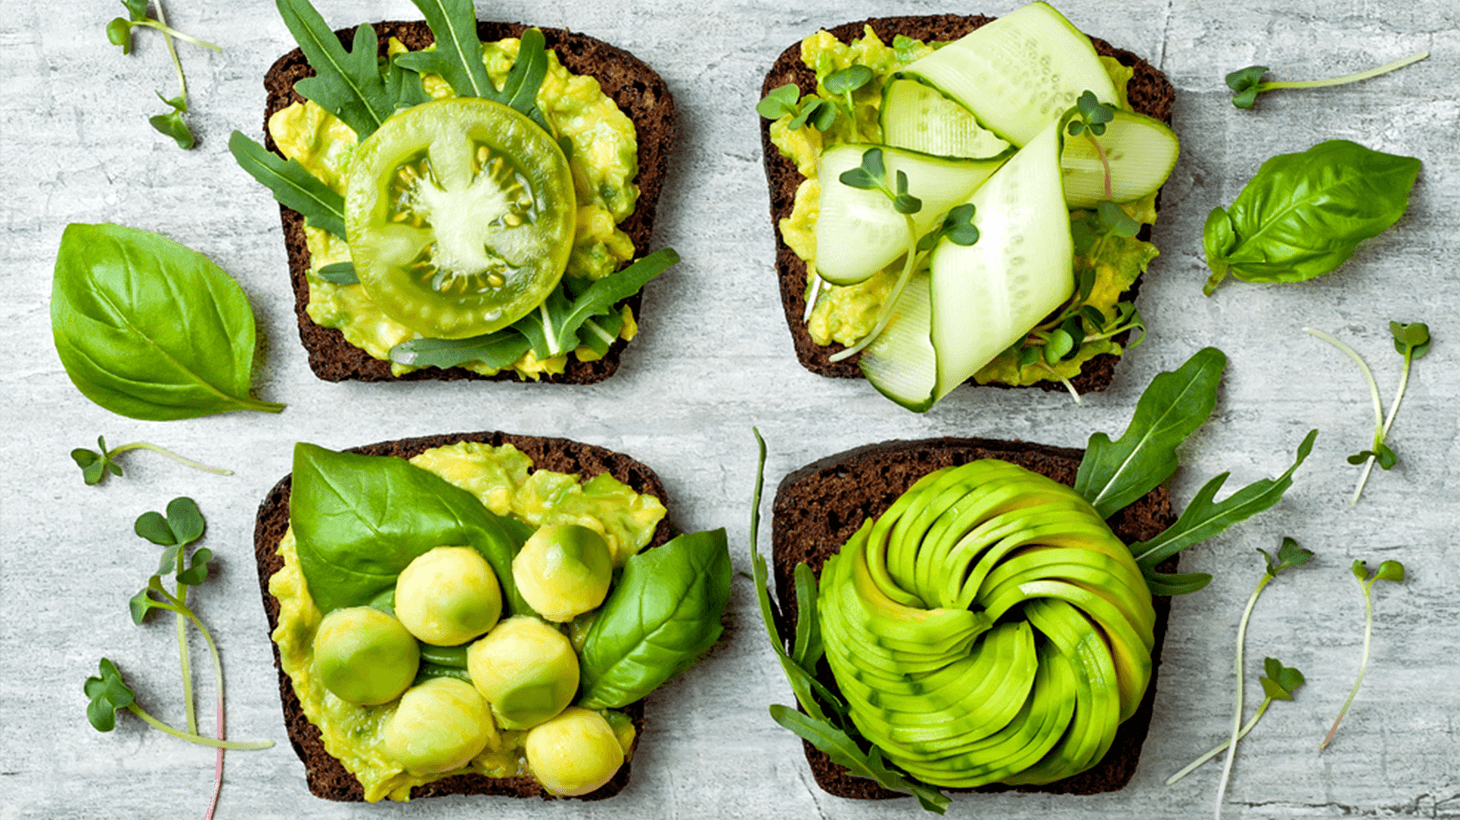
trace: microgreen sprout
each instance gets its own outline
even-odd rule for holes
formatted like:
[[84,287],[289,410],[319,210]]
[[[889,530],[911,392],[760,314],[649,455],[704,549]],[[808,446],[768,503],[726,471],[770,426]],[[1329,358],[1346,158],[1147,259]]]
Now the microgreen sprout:
[[822,80],[822,85],[828,94],[843,98],[846,114],[850,122],[855,122],[853,92],[867,85],[874,77],[873,70],[863,65],[854,65],[830,74]]
[[132,53],[133,28],[140,27],[151,28],[161,32],[178,79],[180,90],[176,97],[168,98],[157,91],[157,95],[172,111],[149,117],[149,122],[157,131],[173,138],[180,148],[189,149],[195,145],[195,137],[181,116],[188,112],[186,81],[173,40],[175,38],[194,45],[220,52],[219,46],[182,33],[168,26],[160,0],[155,1],[157,15],[155,19],[147,15],[149,0],[120,0],[128,13],[128,17],[116,17],[105,26],[108,40],[113,44],[121,47],[124,55]]
[[[1305,683],[1304,677],[1298,669],[1285,666],[1275,658],[1267,657],[1264,662],[1264,674],[1260,679],[1265,696],[1256,712],[1241,729],[1237,735],[1238,742],[1245,737],[1255,726],[1274,700],[1293,700],[1293,692]],[[1165,781],[1166,786],[1172,785],[1231,746],[1233,740],[1229,738],[1204,754]]]
[[1421,357],[1428,351],[1430,343],[1429,329],[1426,324],[1417,322],[1408,324],[1392,321],[1389,325],[1395,349],[1404,359],[1398,389],[1387,416],[1383,412],[1378,386],[1367,363],[1353,348],[1330,334],[1314,328],[1304,328],[1304,331],[1332,345],[1351,358],[1359,367],[1369,387],[1375,416],[1375,432],[1370,448],[1351,455],[1347,459],[1350,464],[1364,465],[1349,505],[1356,505],[1375,463],[1387,471],[1397,464],[1397,456],[1388,445],[1386,440],[1406,390],[1413,360]]
[[912,215],[921,211],[922,201],[909,193],[907,176],[901,169],[895,173],[895,188],[888,185],[882,148],[871,148],[864,153],[859,167],[843,172],[838,178],[841,183],[856,189],[881,191],[889,200],[896,212],[904,216],[909,236],[908,250],[904,255],[904,266],[871,331],[852,345],[830,356],[829,361],[836,362],[846,359],[866,348],[879,336],[892,317],[893,309],[914,272],[939,241],[945,238],[951,242],[965,247],[975,244],[981,235],[974,224],[975,206],[969,202],[952,208],[937,228],[920,238]]
[[149,442],[135,442],[108,449],[103,436],[98,436],[98,450],[94,451],[86,448],[76,448],[71,451],[71,456],[82,471],[85,484],[89,486],[96,485],[109,473],[118,476],[123,476],[122,467],[116,462],[115,457],[130,450],[143,449],[158,453],[188,467],[220,475],[233,475],[231,470],[208,466],[181,456],[176,453]]
[[813,95],[801,102],[799,89],[795,84],[789,83],[772,90],[757,104],[756,111],[764,118],[774,120],[784,116],[790,116],[787,126],[790,130],[795,130],[809,124],[818,131],[825,131],[834,123],[836,116],[836,108],[834,104]]
[[[149,724],[174,737],[218,749],[214,786],[206,818],[212,818],[222,781],[223,749],[261,749],[273,746],[273,741],[237,742],[224,740],[224,697],[221,661],[215,641],[203,623],[186,602],[188,587],[200,584],[207,578],[212,552],[204,547],[188,555],[185,549],[203,535],[206,524],[195,503],[190,498],[178,497],[168,504],[166,513],[148,512],[138,517],[134,525],[135,534],[164,548],[157,571],[138,594],[128,601],[131,617],[140,626],[154,609],[175,612],[187,726],[184,731],[159,721],[136,705],[133,692],[124,682],[114,663],[104,657],[100,663],[100,676],[87,678],[84,690],[90,701],[87,709],[88,719],[97,731],[111,731],[115,726],[115,712],[124,707]],[[198,732],[186,631],[190,622],[202,636],[211,653],[216,687],[217,739],[201,736]],[[164,575],[173,575],[176,592],[168,592],[162,581]]]
[[1106,125],[1114,119],[1113,109],[1099,101],[1093,91],[1086,89],[1077,100],[1076,105],[1078,116],[1072,119],[1067,126],[1067,132],[1072,136],[1084,135],[1095,150],[1102,164],[1104,172],[1104,188],[1107,201],[1113,198],[1111,172],[1107,155],[1095,137],[1103,135],[1106,130]]
[[1370,652],[1373,612],[1371,591],[1374,584],[1380,579],[1401,583],[1405,578],[1405,569],[1400,562],[1391,560],[1383,561],[1371,576],[1364,560],[1354,560],[1351,570],[1360,587],[1364,599],[1365,611],[1365,626],[1361,661],[1357,678],[1352,690],[1339,712],[1331,728],[1318,747],[1320,752],[1327,748],[1332,741],[1342,720],[1355,699],[1363,680]]
[[[1276,557],[1259,548],[1267,564],[1263,573],[1250,597],[1239,623],[1236,650],[1236,681],[1235,704],[1231,735],[1228,741],[1227,754],[1215,802],[1215,817],[1220,820],[1223,799],[1233,766],[1236,744],[1242,735],[1243,692],[1244,666],[1243,658],[1246,630],[1258,598],[1267,585],[1284,569],[1304,565],[1312,558],[1313,552],[1299,546],[1293,538],[1284,538]],[[1268,684],[1264,683],[1264,690],[1269,691]],[[1285,688],[1290,691],[1296,686]],[[1297,681],[1301,684],[1301,674]]]
[[1421,51],[1374,69],[1330,79],[1306,81],[1284,81],[1262,82],[1263,76],[1269,71],[1269,67],[1253,65],[1225,75],[1225,82],[1234,93],[1232,100],[1234,106],[1241,109],[1252,109],[1258,94],[1270,90],[1286,88],[1312,88],[1342,85],[1368,79],[1388,73],[1429,57],[1429,51]]

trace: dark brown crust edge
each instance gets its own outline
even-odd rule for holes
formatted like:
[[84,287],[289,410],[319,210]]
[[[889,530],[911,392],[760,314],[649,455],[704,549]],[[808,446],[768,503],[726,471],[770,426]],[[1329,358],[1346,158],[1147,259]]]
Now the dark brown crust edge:
[[[863,447],[825,458],[789,474],[779,485],[773,507],[773,571],[777,595],[782,604],[783,620],[777,625],[784,641],[792,641],[797,613],[793,575],[797,563],[807,563],[819,574],[823,561],[835,554],[866,518],[880,515],[919,478],[938,468],[963,464],[982,458],[999,458],[1025,467],[1072,486],[1083,451],[1024,443],[962,438],[946,438],[911,441],[892,441]],[[1155,597],[1156,620],[1151,682],[1135,715],[1120,727],[1111,749],[1100,763],[1084,773],[1042,786],[991,785],[975,789],[949,789],[953,792],[1029,791],[1062,794],[1092,794],[1122,789],[1133,776],[1150,722],[1170,604],[1166,597]],[[1128,543],[1152,538],[1175,521],[1167,491],[1159,487],[1108,520],[1116,534]],[[834,796],[858,799],[884,799],[906,796],[883,789],[870,780],[855,777],[807,742],[802,744],[818,786]],[[834,689],[836,685],[823,661],[818,677]]]
[[[634,213],[619,225],[631,238],[640,257],[648,250],[659,197],[663,189],[676,128],[674,100],[663,78],[633,54],[588,36],[560,29],[542,28],[547,48],[555,50],[561,63],[574,73],[596,77],[603,91],[634,121],[639,141],[639,199]],[[301,341],[308,352],[309,365],[319,379],[330,381],[478,380],[519,381],[511,370],[488,377],[460,368],[423,368],[400,377],[391,376],[390,365],[349,344],[339,330],[316,325],[306,312],[308,290],[305,274],[311,263],[303,232],[304,219],[299,213],[281,205],[280,209]],[[315,74],[298,48],[276,61],[264,78],[267,99],[264,126],[266,148],[279,152],[267,128],[268,118],[277,111],[304,99],[292,90],[296,81]],[[571,356],[562,374],[543,374],[539,381],[550,383],[585,384],[604,380],[617,371],[626,341],[619,339],[599,361],[581,362]],[[425,22],[386,21],[374,24],[382,58],[392,36],[413,50],[434,42]],[[485,43],[519,35],[528,27],[518,23],[479,22],[478,34]],[[343,43],[353,43],[353,28],[335,31]],[[626,301],[640,320],[640,296],[636,294]]]
[[[533,468],[580,475],[585,480],[606,471],[641,494],[653,495],[669,506],[662,482],[650,468],[627,456],[599,447],[565,439],[515,435],[495,431],[440,435],[376,443],[347,450],[368,455],[410,457],[431,448],[468,441],[498,446],[510,443],[533,460]],[[279,685],[284,720],[293,749],[304,764],[307,785],[315,796],[335,801],[363,801],[363,787],[357,778],[324,750],[319,730],[305,717],[289,676],[281,668],[278,646],[271,641]],[[288,527],[291,474],[280,480],[261,502],[256,520],[254,547],[261,593],[270,636],[278,626],[279,602],[268,591],[269,578],[284,566],[275,549]],[[535,779],[524,777],[499,779],[476,775],[457,775],[411,789],[411,799],[464,793],[553,799]],[[631,763],[626,762],[610,782],[579,800],[598,800],[614,796],[628,784]],[[634,749],[643,734],[645,720],[642,700],[625,708],[637,731]],[[648,548],[661,546],[675,534],[668,515],[657,526]]]
[[[770,139],[770,120],[760,119],[764,167],[769,188],[771,223],[776,242],[776,266],[784,312],[798,359],[804,368],[823,376],[843,378],[863,378],[855,356],[836,363],[826,360],[830,354],[845,348],[841,345],[818,346],[801,318],[806,310],[805,287],[807,273],[805,263],[785,244],[778,227],[779,221],[791,215],[796,191],[803,179],[792,161],[782,156]],[[890,43],[897,33],[926,41],[956,39],[997,18],[982,16],[941,15],[875,18],[841,25],[826,30],[844,43],[863,34],[864,26],[870,26],[884,42]],[[1170,124],[1174,91],[1166,76],[1139,57],[1092,36],[1091,40],[1099,54],[1114,57],[1135,71],[1127,92],[1134,110]],[[762,97],[785,83],[795,83],[805,95],[815,90],[815,74],[801,62],[799,41],[785,50],[774,63],[763,82]],[[1100,354],[1082,366],[1082,372],[1071,382],[1080,393],[1099,392],[1110,385],[1119,356]],[[1059,382],[1040,382],[1037,386],[1045,390],[1064,390]],[[1128,297],[1134,300],[1140,285],[1139,278]],[[1150,226],[1143,226],[1141,238],[1149,240]],[[1010,387],[998,383],[985,386]],[[1126,334],[1116,338],[1124,343]]]

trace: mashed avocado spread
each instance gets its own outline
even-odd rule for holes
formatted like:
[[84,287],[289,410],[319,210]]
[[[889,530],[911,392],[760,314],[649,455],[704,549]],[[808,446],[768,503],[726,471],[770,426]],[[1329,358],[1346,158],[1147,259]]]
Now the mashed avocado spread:
[[[607,276],[635,255],[634,243],[616,226],[634,212],[639,192],[633,181],[637,173],[637,138],[634,124],[601,89],[597,79],[574,74],[562,66],[553,50],[547,50],[548,69],[536,97],[538,107],[561,139],[566,140],[578,207],[573,245],[564,275],[586,283]],[[304,227],[310,256],[308,314],[316,324],[341,330],[348,342],[376,358],[388,361],[391,348],[420,335],[385,314],[359,284],[338,285],[321,278],[319,270],[329,264],[351,261],[346,241],[316,227]],[[294,160],[343,196],[358,138],[348,126],[313,102],[296,103],[270,116],[267,129],[285,158]],[[516,57],[520,41],[515,38],[484,44],[484,62],[494,83],[501,85]],[[510,367],[522,378],[538,379],[542,373],[562,373],[569,353],[539,361],[530,350]],[[624,339],[632,339],[638,330],[631,311],[625,306],[620,314],[598,323]],[[450,86],[438,77],[428,76],[423,80],[426,92],[437,99],[453,96]],[[600,357],[595,349],[584,345],[571,353],[584,362]],[[480,362],[463,366],[486,376],[499,371]],[[392,372],[398,376],[418,368],[392,363]],[[392,56],[407,50],[393,38],[389,45]]]
[[[868,25],[863,36],[845,44],[824,30],[801,41],[802,62],[817,74],[819,97],[831,100],[821,84],[828,75],[858,64],[873,70],[873,79],[853,93],[855,124],[840,116],[825,133],[808,126],[791,130],[789,114],[770,124],[770,137],[782,155],[794,162],[805,179],[798,188],[791,215],[778,223],[785,244],[807,264],[809,301],[815,300],[807,323],[813,342],[823,346],[835,343],[850,346],[871,331],[904,263],[900,259],[860,284],[838,286],[819,281],[815,265],[815,230],[820,201],[819,158],[823,149],[845,142],[881,142],[879,117],[884,85],[901,69],[943,45],[897,35],[889,47]],[[1098,229],[1100,223],[1092,211],[1075,210],[1069,215],[1076,235],[1074,276],[1092,269],[1095,282],[1083,304],[1097,308],[1108,322],[1122,323],[1121,298],[1159,252],[1154,245],[1133,237],[1103,236],[1091,243],[1081,243],[1079,225]],[[1027,385],[1046,380],[1068,380],[1079,374],[1082,364],[1100,353],[1122,354],[1123,348],[1108,333],[1088,333],[1076,351],[1052,366],[1041,361],[1023,361],[1013,348],[997,357],[975,374],[975,382]],[[1130,109],[1124,91],[1134,72],[1111,57],[1099,57],[1120,95],[1119,107]],[[1156,215],[1153,195],[1118,206],[1139,222],[1153,225]]]
[[[345,702],[326,689],[313,668],[313,642],[323,614],[312,599],[299,560],[292,528],[277,546],[285,566],[269,580],[269,592],[280,602],[278,625],[272,636],[278,648],[281,667],[290,677],[306,717],[319,729],[325,749],[361,781],[367,801],[410,799],[410,788],[454,774],[474,773],[492,777],[531,775],[522,745],[527,732],[498,728],[488,747],[459,770],[420,775],[407,770],[385,752],[384,728],[400,701],[374,706],[360,706]],[[657,498],[637,493],[606,473],[583,482],[577,476],[532,469],[531,459],[509,444],[499,447],[467,442],[425,451],[410,462],[473,494],[491,512],[516,519],[534,527],[570,523],[599,531],[609,546],[615,568],[647,545],[666,510]],[[628,718],[618,711],[603,711],[627,757],[633,743],[635,730]],[[587,626],[576,621],[569,635],[577,649]]]

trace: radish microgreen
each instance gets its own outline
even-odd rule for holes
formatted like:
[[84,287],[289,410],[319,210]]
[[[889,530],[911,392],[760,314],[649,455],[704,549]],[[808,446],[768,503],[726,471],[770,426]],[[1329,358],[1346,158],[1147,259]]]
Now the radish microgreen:
[[1360,587],[1363,596],[1365,609],[1365,626],[1361,661],[1357,678],[1352,690],[1339,712],[1331,728],[1318,747],[1320,752],[1327,748],[1332,741],[1342,720],[1352,704],[1362,683],[1369,657],[1373,618],[1372,587],[1380,579],[1399,583],[1404,580],[1405,570],[1401,562],[1390,560],[1383,562],[1371,576],[1364,560],[1354,560],[1351,570]]
[[[1305,683],[1304,677],[1298,669],[1285,666],[1275,658],[1267,657],[1264,662],[1264,674],[1260,679],[1265,696],[1256,712],[1241,729],[1237,735],[1238,742],[1252,730],[1274,700],[1293,700],[1293,692]],[[1233,740],[1227,739],[1166,780],[1164,785],[1171,786],[1231,746]]]
[[1262,82],[1263,76],[1269,71],[1269,67],[1254,65],[1226,74],[1225,82],[1234,93],[1232,104],[1239,109],[1252,109],[1258,94],[1271,90],[1287,88],[1292,89],[1336,86],[1361,81],[1385,74],[1427,58],[1429,51],[1421,51],[1374,69],[1329,79],[1306,81],[1284,81]]
[[818,131],[825,131],[834,123],[836,116],[836,108],[833,103],[810,94],[803,102],[800,98],[799,87],[791,82],[772,90],[756,106],[756,112],[766,119],[775,120],[785,116],[791,116],[786,127],[792,131],[809,124]]
[[182,33],[168,26],[160,0],[155,1],[157,17],[153,18],[147,15],[149,0],[120,0],[128,12],[128,17],[116,17],[105,26],[108,40],[113,44],[121,47],[124,55],[132,53],[134,27],[152,28],[162,33],[166,47],[176,72],[180,89],[177,96],[169,98],[156,91],[157,95],[172,111],[150,117],[149,122],[157,131],[173,138],[180,148],[187,149],[194,147],[195,137],[181,116],[188,113],[186,81],[173,40],[175,38],[197,46],[221,52],[218,46]]
[[[138,517],[134,525],[135,534],[164,548],[157,572],[151,576],[142,590],[128,602],[133,622],[140,625],[154,609],[175,612],[186,717],[186,730],[177,729],[153,717],[136,704],[134,694],[124,681],[114,663],[104,657],[100,662],[100,676],[87,678],[83,689],[90,701],[87,708],[88,721],[99,731],[108,732],[114,728],[116,711],[125,708],[149,724],[165,733],[189,742],[218,749],[214,787],[206,817],[211,819],[222,780],[222,757],[224,749],[260,749],[272,747],[273,741],[240,742],[224,740],[224,699],[221,660],[213,637],[196,614],[186,603],[188,587],[200,584],[207,578],[212,552],[204,547],[188,556],[186,547],[201,538],[206,528],[205,522],[193,499],[179,496],[168,504],[166,513],[148,512]],[[189,621],[199,631],[208,647],[212,657],[216,687],[217,739],[201,736],[198,732],[186,631]],[[165,575],[173,575],[176,593],[169,593],[161,581]]]
[[1106,124],[1114,120],[1114,112],[1110,107],[1100,102],[1093,91],[1086,89],[1076,101],[1077,116],[1070,120],[1066,132],[1073,137],[1083,135],[1095,150],[1102,164],[1104,175],[1104,185],[1106,200],[1113,199],[1111,173],[1109,160],[1103,148],[1095,138],[1104,134],[1106,130]]
[[[1266,587],[1283,569],[1305,565],[1311,560],[1313,553],[1297,544],[1293,538],[1284,538],[1276,556],[1258,548],[1264,557],[1266,564],[1263,576],[1259,579],[1242,615],[1239,624],[1236,649],[1236,679],[1235,704],[1231,735],[1227,745],[1227,755],[1215,801],[1215,815],[1219,820],[1223,799],[1233,766],[1236,745],[1243,733],[1242,728],[1244,666],[1243,659],[1246,630],[1259,596]],[[1263,710],[1272,696],[1269,684],[1264,681],[1263,688],[1269,695],[1263,706]],[[1277,676],[1271,676],[1275,684],[1292,683],[1291,675],[1287,680],[1277,680]],[[1289,692],[1297,685],[1279,687],[1282,691]],[[1297,684],[1302,684],[1302,677],[1300,673],[1296,677]],[[1270,657],[1266,663],[1276,663]]]
[[99,450],[95,451],[85,448],[77,448],[72,450],[70,455],[82,472],[86,485],[91,486],[100,482],[108,472],[117,476],[123,476],[122,467],[116,462],[115,457],[120,454],[134,449],[146,449],[160,454],[188,467],[220,475],[233,475],[231,470],[208,466],[186,458],[170,450],[148,442],[135,442],[108,449],[103,436],[99,436],[97,442]]
[[1304,328],[1304,331],[1332,345],[1351,358],[1359,367],[1369,387],[1375,416],[1375,430],[1371,447],[1348,456],[1348,463],[1363,466],[1350,506],[1357,504],[1372,469],[1376,463],[1384,470],[1390,470],[1397,462],[1397,455],[1385,442],[1405,393],[1413,360],[1421,357],[1428,351],[1430,343],[1429,329],[1426,324],[1418,322],[1408,324],[1392,321],[1389,324],[1395,350],[1405,358],[1398,389],[1387,416],[1384,415],[1376,381],[1367,363],[1353,348],[1330,334],[1314,328]]

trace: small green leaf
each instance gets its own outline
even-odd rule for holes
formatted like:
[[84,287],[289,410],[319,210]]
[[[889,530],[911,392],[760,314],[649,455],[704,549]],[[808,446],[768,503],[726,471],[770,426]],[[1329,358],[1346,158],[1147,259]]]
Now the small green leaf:
[[1277,556],[1285,565],[1294,567],[1306,564],[1313,556],[1313,552],[1302,547],[1293,539],[1285,537]]
[[1254,108],[1255,100],[1258,93],[1258,89],[1254,87],[1234,95],[1232,102],[1235,107],[1246,110]]
[[853,188],[865,190],[876,188],[878,183],[865,169],[860,167],[843,172],[838,178],[841,183]]
[[134,532],[139,536],[155,544],[163,546],[173,546],[179,543],[172,529],[162,514],[154,511],[150,511],[143,514],[136,519],[134,526]]
[[837,111],[835,106],[824,100],[817,99],[809,105],[809,120],[818,131],[825,131],[831,127],[835,121]]
[[1375,454],[1378,465],[1384,470],[1391,470],[1397,463],[1397,456],[1391,448],[1386,443],[1380,443]]
[[185,545],[195,541],[202,536],[205,528],[205,522],[195,502],[191,498],[179,497],[169,502],[166,511],[168,524],[176,539],[175,543]]
[[1039,347],[1033,346],[1028,346],[1020,349],[1018,357],[1018,363],[1021,368],[1027,367],[1038,361],[1041,355],[1041,351]]
[[[1101,103],[1093,91],[1086,89],[1077,100],[1076,104],[1082,118],[1092,126],[1111,122],[1114,118],[1113,111],[1107,106]],[[1092,131],[1097,134],[1103,133],[1103,129],[1097,130],[1092,127]]]
[[208,548],[200,548],[192,555],[188,569],[178,573],[176,577],[178,583],[190,586],[197,586],[204,582],[208,576],[208,563],[214,554]]
[[971,246],[977,242],[980,236],[979,229],[972,223],[975,215],[975,206],[969,202],[952,208],[945,219],[940,233],[955,244],[966,247]]
[[1358,465],[1362,464],[1370,458],[1376,455],[1372,450],[1364,450],[1350,455],[1346,459],[1347,463],[1354,465]]
[[1044,347],[1044,360],[1051,365],[1056,364],[1072,351],[1075,346],[1074,338],[1061,327],[1049,333],[1047,341]]
[[1396,351],[1402,355],[1409,351],[1411,358],[1419,358],[1427,351],[1430,341],[1430,334],[1427,325],[1419,322],[1407,324],[1391,321],[1389,324]]
[[1365,562],[1360,559],[1354,561],[1351,567],[1351,573],[1361,582],[1368,580],[1368,571]]
[[140,591],[129,600],[129,611],[134,624],[141,625],[150,611],[158,606],[158,602],[150,596],[150,585]]
[[121,47],[124,55],[131,53],[132,47],[131,23],[124,18],[118,17],[110,21],[106,27],[107,39],[113,44]]
[[795,111],[800,95],[799,88],[794,84],[788,83],[772,90],[757,105],[755,110],[764,118],[774,120],[791,113]]
[[1275,700],[1293,700],[1292,693],[1306,682],[1300,671],[1295,668],[1285,667],[1276,659],[1270,657],[1265,659],[1264,666],[1265,675],[1260,679],[1266,696]]
[[840,95],[860,89],[873,79],[874,73],[870,68],[862,65],[854,65],[828,75],[823,81],[823,86],[829,94]]
[[163,575],[173,574],[177,569],[177,556],[183,547],[179,544],[174,544],[164,549],[159,559],[159,568],[156,574]]
[[894,209],[899,213],[907,215],[916,213],[920,211],[922,207],[922,201],[916,197],[903,193],[894,197],[892,201]]
[[861,162],[861,169],[865,171],[869,177],[880,183],[884,181],[886,176],[883,154],[881,148],[872,148],[864,153]]
[[1401,562],[1390,560],[1382,562],[1376,574],[1376,578],[1396,582],[1403,582],[1405,575],[1405,570]]
[[[193,134],[178,112],[174,111],[170,113],[155,115],[149,118],[148,122],[157,131],[172,138],[179,147],[186,150],[194,147],[196,141]],[[170,105],[173,101],[168,101]]]
[[1081,120],[1075,119],[1070,122],[1068,126],[1068,133],[1072,136],[1078,136],[1085,130],[1086,124]]
[[803,127],[814,108],[809,106],[788,121],[787,126],[789,130],[796,130]]
[[1235,92],[1242,92],[1256,87],[1261,81],[1263,76],[1269,71],[1269,67],[1253,65],[1227,74],[1225,80],[1228,87]]
[[322,280],[338,285],[346,285],[359,284],[359,278],[352,262],[340,262],[326,265],[315,271]]
[[87,711],[88,720],[95,729],[104,732],[112,731],[115,725],[115,711],[131,706],[135,699],[134,694],[122,679],[116,666],[106,658],[102,658],[99,664],[100,675],[86,678],[83,690],[89,700]]
[[147,8],[149,4],[148,0],[121,0],[122,5],[127,9],[133,22],[139,22],[147,18]]
[[1117,205],[1107,200],[1101,200],[1096,207],[1102,223],[1109,232],[1116,236],[1127,238],[1136,236],[1140,229],[1140,224]]

